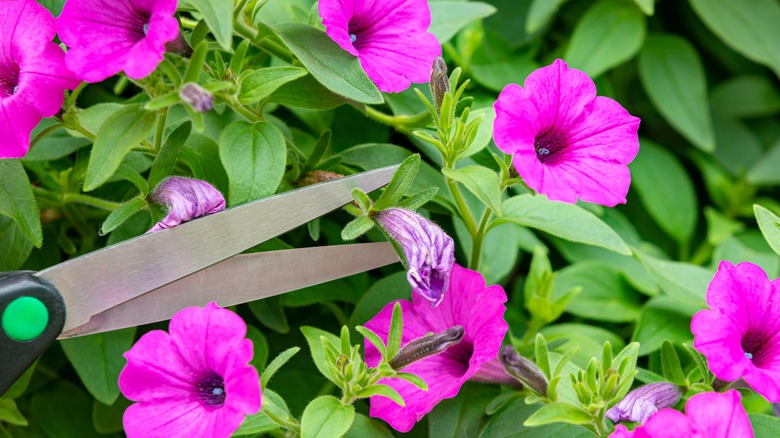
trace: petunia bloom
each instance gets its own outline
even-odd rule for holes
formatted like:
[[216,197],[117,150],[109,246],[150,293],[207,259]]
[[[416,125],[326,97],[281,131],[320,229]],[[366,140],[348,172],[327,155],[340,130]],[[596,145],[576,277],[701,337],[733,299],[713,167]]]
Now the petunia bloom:
[[61,14],[57,19],[57,29],[61,40],[69,47],[65,61],[68,67],[81,79],[88,82],[99,82],[124,70],[128,77],[135,79],[141,79],[152,73],[163,58],[166,43],[176,40],[180,33],[178,22],[174,15],[177,5],[177,0],[67,0]]
[[253,356],[253,343],[246,337],[246,324],[237,314],[210,302],[205,308],[193,307],[182,309],[170,320],[169,333],[156,329],[143,335],[125,355],[128,362],[119,375],[119,387],[127,398],[136,402],[125,410],[123,421],[127,437],[228,437],[236,430],[247,415],[257,413],[261,406],[261,390],[257,370],[249,364]]
[[724,393],[708,392],[695,395],[688,400],[685,409],[685,414],[672,409],[662,409],[652,416],[645,424],[630,431],[622,424],[617,426],[610,438],[676,438],[680,437],[693,438],[750,438],[754,436],[751,423],[746,412],[741,404],[741,396],[737,390],[730,390]]
[[552,200],[574,203],[579,199],[607,206],[625,203],[631,179],[628,165],[638,153],[639,145],[637,132],[640,120],[632,116],[618,103],[610,98],[596,95],[596,88],[592,80],[582,71],[569,68],[563,60],[558,59],[551,65],[536,70],[527,77],[523,87],[510,83],[501,92],[494,106],[496,113],[493,135],[496,145],[507,154],[512,154],[514,166],[527,185]]
[[402,247],[405,257],[408,271],[407,278],[415,293],[420,294],[434,306],[438,305],[448,287],[450,279],[450,272],[454,263],[454,240],[439,227],[413,211],[397,208],[392,208],[378,212],[374,218],[378,222],[391,238],[397,242]]
[[225,209],[226,203],[223,194],[210,184],[205,181],[177,176],[173,176],[166,179],[157,186],[150,197],[154,202],[165,205],[169,209],[166,217],[152,227],[147,233],[174,227],[184,222],[203,216],[219,212]]
[[726,381],[734,381],[741,378],[756,391],[771,402],[780,402],[780,278],[770,281],[764,271],[757,265],[747,262],[734,265],[728,261],[722,261],[707,290],[706,299],[710,309],[699,311],[692,319],[691,330],[694,335],[694,346],[707,358],[709,367],[715,376]]
[[441,47],[436,37],[427,31],[431,20],[430,11],[427,0],[320,0],[318,9],[327,33],[340,47],[358,58],[364,71],[381,91],[390,93],[404,91],[413,83],[422,83],[428,81],[435,58],[441,54]]
[[623,399],[607,411],[605,416],[614,422],[624,421],[644,423],[647,420],[660,409],[673,406],[681,397],[682,393],[681,389],[675,384],[666,382],[658,382],[641,386],[627,394]]
[[[403,316],[402,346],[431,332],[442,333],[455,326],[463,326],[463,336],[460,342],[451,346],[439,354],[422,359],[405,367],[403,371],[419,376],[428,384],[428,391],[423,391],[407,381],[399,379],[385,379],[380,382],[391,385],[403,398],[406,404],[403,408],[388,398],[377,396],[370,398],[370,415],[387,421],[394,429],[403,432],[408,431],[443,399],[454,397],[462,385],[486,363],[496,358],[508,326],[503,317],[505,310],[506,294],[499,284],[486,287],[485,281],[480,273],[454,265],[448,290],[439,306],[431,310],[428,300],[414,293],[412,301],[400,300]],[[364,325],[386,341],[395,302],[391,302]],[[370,366],[377,366],[381,358],[379,353],[371,343],[365,341],[366,363]]]
[[52,41],[55,35],[55,21],[50,12],[34,0],[4,1],[0,10],[0,134],[0,159],[24,157],[29,150],[31,132],[42,118],[53,116],[62,108],[65,89],[75,89],[79,83],[65,65],[64,58],[65,54],[59,46]]

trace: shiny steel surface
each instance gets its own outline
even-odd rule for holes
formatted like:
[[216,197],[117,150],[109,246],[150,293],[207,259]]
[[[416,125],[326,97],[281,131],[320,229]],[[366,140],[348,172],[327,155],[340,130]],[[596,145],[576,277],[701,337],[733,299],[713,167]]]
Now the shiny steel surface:
[[60,339],[102,332],[169,319],[180,309],[190,306],[203,306],[212,301],[223,307],[269,297],[387,265],[399,260],[390,242],[381,242],[306,248],[237,255],[96,315],[88,323],[61,334]]
[[398,166],[390,166],[272,196],[191,221],[170,229],[142,236],[101,249],[54,266],[36,274],[53,284],[63,296],[67,311],[64,332],[87,323],[92,316],[214,264],[336,209],[351,201],[351,191],[356,187],[368,192],[387,184]]

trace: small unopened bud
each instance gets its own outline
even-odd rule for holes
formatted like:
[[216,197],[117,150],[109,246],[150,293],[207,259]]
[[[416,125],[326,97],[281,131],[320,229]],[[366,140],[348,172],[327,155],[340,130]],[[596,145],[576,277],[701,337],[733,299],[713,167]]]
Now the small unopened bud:
[[621,401],[606,412],[605,416],[614,422],[625,421],[643,423],[647,420],[660,409],[671,407],[680,399],[682,392],[678,386],[667,382],[660,382],[642,386],[628,393]]
[[428,335],[414,340],[406,344],[392,359],[389,364],[394,370],[399,371],[405,367],[417,361],[427,357],[441,353],[451,346],[459,343],[462,339],[465,333],[462,326],[455,326],[441,333]]
[[539,368],[533,362],[518,354],[511,345],[507,345],[499,352],[499,358],[507,373],[537,393],[543,396],[547,395],[548,384],[547,380]]
[[209,91],[197,84],[189,81],[188,83],[184,84],[180,90],[179,95],[182,102],[189,106],[194,110],[201,113],[207,112],[213,108],[213,96]]
[[437,57],[434,62],[429,84],[437,113],[440,110],[444,96],[450,89],[449,80],[447,76],[447,67],[446,63],[442,57]]
[[294,185],[301,187],[334,180],[339,179],[343,177],[343,175],[336,173],[328,171],[320,170],[313,170],[303,174],[303,175],[294,182]]

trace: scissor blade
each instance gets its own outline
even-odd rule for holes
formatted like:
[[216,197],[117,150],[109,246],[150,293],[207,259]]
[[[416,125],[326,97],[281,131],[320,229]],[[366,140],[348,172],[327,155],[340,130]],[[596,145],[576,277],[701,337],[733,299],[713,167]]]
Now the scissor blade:
[[67,312],[63,332],[87,323],[92,316],[205,268],[327,213],[351,201],[351,192],[356,187],[368,192],[387,184],[398,166],[390,166],[295,190],[256,201],[186,223],[171,229],[142,236],[101,249],[46,269],[36,274],[53,284],[63,297]]
[[382,242],[306,248],[237,255],[96,315],[86,324],[62,333],[60,339],[87,335],[170,319],[177,311],[189,306],[203,306],[212,301],[224,307],[261,299],[351,275],[397,262],[398,258],[390,243]]

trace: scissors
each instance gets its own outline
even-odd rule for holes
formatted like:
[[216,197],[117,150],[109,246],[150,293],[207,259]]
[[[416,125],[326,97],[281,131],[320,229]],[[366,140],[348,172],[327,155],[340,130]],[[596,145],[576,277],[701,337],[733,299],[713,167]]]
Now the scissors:
[[338,245],[243,254],[239,253],[308,222],[350,202],[354,188],[369,192],[388,184],[398,166],[390,166],[294,190],[238,206],[161,231],[144,235],[100,249],[37,272],[23,271],[0,273],[0,397],[55,340],[97,333],[170,319],[178,311],[187,306],[202,306],[212,301],[224,307],[269,297],[387,265],[399,260],[389,242]]

